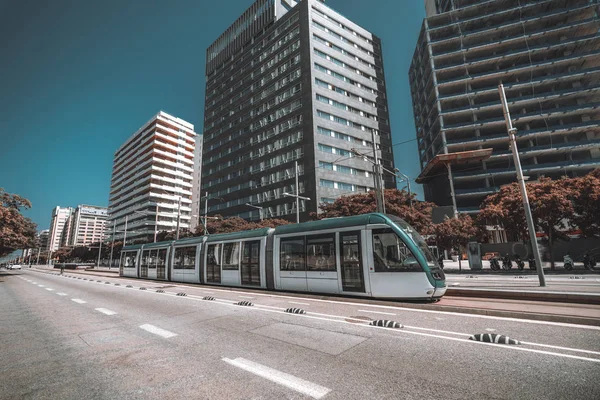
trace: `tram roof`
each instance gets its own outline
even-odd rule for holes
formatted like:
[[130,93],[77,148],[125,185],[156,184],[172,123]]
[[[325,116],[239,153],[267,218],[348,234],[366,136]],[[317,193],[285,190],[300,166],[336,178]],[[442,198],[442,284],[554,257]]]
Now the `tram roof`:
[[262,237],[266,236],[272,228],[262,228],[246,231],[237,232],[218,234],[213,234],[208,236],[207,241],[208,242],[235,240],[241,240],[249,238]]
[[331,218],[297,224],[282,225],[275,228],[275,234],[283,234],[300,233],[310,231],[333,229],[364,225],[378,223],[388,223],[388,221],[384,215],[379,213],[371,213],[354,216]]
[[159,248],[163,247],[167,247],[171,245],[173,241],[164,241],[160,242],[150,243],[144,244],[144,250],[146,249]]
[[122,249],[122,251],[132,250],[136,250],[142,248],[143,244],[136,244],[132,245],[124,246]]

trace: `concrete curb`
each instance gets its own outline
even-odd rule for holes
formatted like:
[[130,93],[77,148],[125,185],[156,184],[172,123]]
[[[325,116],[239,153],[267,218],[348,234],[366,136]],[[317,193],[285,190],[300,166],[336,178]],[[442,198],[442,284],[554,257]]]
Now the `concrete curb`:
[[519,300],[536,301],[561,302],[568,303],[591,304],[600,305],[600,294],[586,293],[559,292],[539,291],[517,291],[497,289],[493,290],[474,288],[459,288],[449,287],[445,295],[452,297],[477,297]]
[[485,309],[439,305],[434,308],[438,311],[444,311],[456,313],[482,315],[509,318],[530,320],[552,322],[565,323],[581,325],[597,326],[600,327],[600,319],[566,315],[552,314],[523,312],[504,310]]

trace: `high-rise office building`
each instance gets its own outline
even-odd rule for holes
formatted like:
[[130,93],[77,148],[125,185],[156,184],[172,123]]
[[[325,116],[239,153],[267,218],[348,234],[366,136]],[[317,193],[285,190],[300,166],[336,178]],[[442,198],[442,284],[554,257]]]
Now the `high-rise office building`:
[[53,209],[51,219],[48,237],[48,251],[57,251],[60,247],[68,245],[68,240],[70,229],[69,219],[74,210],[72,207],[62,207],[58,206]]
[[410,69],[409,75],[422,173],[417,181],[424,183],[425,199],[443,206],[451,206],[459,212],[478,212],[481,201],[504,185],[517,180],[498,90],[500,82],[504,85],[513,123],[517,130],[516,136],[523,172],[531,181],[543,176],[553,177],[580,175],[600,166],[600,37],[599,1],[595,0],[425,0],[426,13]]
[[93,243],[97,243],[105,238],[107,227],[106,221],[107,219],[107,208],[87,205],[79,205],[71,215],[70,220],[71,229],[68,245],[73,246],[82,246],[89,245]]
[[[330,8],[320,0],[257,0],[207,49],[206,76],[206,90],[202,178],[202,196],[207,192],[209,214],[234,215],[249,219],[258,219],[261,211],[264,217],[296,218],[296,194],[311,200],[300,200],[301,221],[308,219],[310,212],[318,212],[319,203],[333,201],[341,195],[368,191],[374,187],[373,166],[373,140],[382,164],[389,169],[394,169],[389,118],[380,39]],[[396,187],[393,177],[385,176],[385,187]],[[263,208],[258,210],[246,203]]]
[[112,238],[112,231],[116,240],[126,239],[128,244],[134,241],[152,241],[156,232],[189,228],[191,218],[194,166],[194,156],[196,137],[193,124],[161,111],[154,116],[132,135],[116,152],[114,158],[108,211],[107,232]]

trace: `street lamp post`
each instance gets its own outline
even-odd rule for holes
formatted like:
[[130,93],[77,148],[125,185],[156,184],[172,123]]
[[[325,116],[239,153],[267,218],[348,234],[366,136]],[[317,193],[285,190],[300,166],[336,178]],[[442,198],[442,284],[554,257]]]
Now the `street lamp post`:
[[281,195],[288,197],[292,197],[296,198],[296,222],[298,223],[300,222],[299,211],[299,199],[302,199],[308,201],[311,199],[308,197],[300,196],[296,194],[292,194],[285,192]]
[[112,240],[110,256],[109,265],[109,270],[111,269],[113,257],[114,244],[115,236],[116,220],[117,219],[113,220],[113,229]]
[[[204,209],[204,218],[203,216],[204,221],[203,226],[204,224],[204,235],[208,235],[208,232],[206,224],[209,217],[207,216],[208,210],[208,202],[209,196],[208,198],[208,193],[206,190],[205,194],[206,195],[202,197],[197,201],[201,201],[203,198],[205,202]],[[224,199],[220,197],[212,197],[212,199],[217,199],[223,201],[224,201]],[[218,218],[212,218],[215,219],[220,219]]]
[[99,243],[99,249],[97,265],[97,269],[99,269],[101,256],[102,244],[102,238]]
[[412,201],[410,183],[410,178],[406,175],[400,172],[399,169],[395,168],[394,170],[398,176],[399,174],[401,178],[402,178],[407,182],[407,186],[409,197],[409,205],[411,209],[412,207]]
[[260,221],[263,221],[263,207],[250,204],[251,203],[246,203],[245,205],[250,207],[255,208],[259,210],[259,217]]
[[181,200],[181,196],[179,196],[178,201],[178,210],[177,219],[176,236],[176,240],[180,239],[179,238],[180,230],[180,218]]
[[123,246],[126,246],[127,227],[128,221],[128,215],[126,215],[125,218],[125,222],[124,235]]

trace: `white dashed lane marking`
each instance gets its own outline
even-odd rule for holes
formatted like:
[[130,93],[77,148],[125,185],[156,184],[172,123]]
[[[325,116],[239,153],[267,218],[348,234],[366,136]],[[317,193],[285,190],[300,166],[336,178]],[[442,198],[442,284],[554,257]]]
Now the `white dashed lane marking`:
[[45,287],[45,285],[38,284],[40,285],[37,286],[41,288]]
[[50,291],[54,291],[54,289],[52,288],[46,288],[46,290]]
[[65,296],[68,294],[61,292],[57,292],[56,294],[60,296]]
[[95,310],[104,314],[109,315],[113,315],[117,314],[116,312],[109,310],[105,308],[96,308]]
[[79,299],[74,299],[76,298],[72,299],[71,300],[79,304],[83,304],[87,303],[86,301]]
[[145,324],[138,327],[149,332],[155,334],[164,338],[170,338],[176,336],[177,336],[177,334],[160,328],[149,324]]
[[316,399],[320,399],[329,393],[331,389],[319,385],[294,376],[242,358],[231,359],[225,358],[221,359],[231,365],[232,365],[286,387]]

